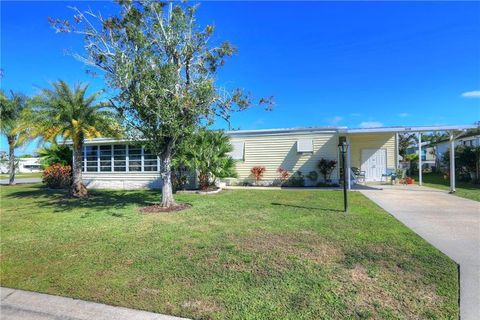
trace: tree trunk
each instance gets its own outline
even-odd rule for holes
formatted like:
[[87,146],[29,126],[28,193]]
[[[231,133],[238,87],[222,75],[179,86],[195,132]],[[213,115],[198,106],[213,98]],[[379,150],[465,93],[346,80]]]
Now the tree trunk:
[[171,163],[172,151],[171,153],[172,146],[172,142],[169,142],[160,157],[161,159],[161,166],[160,170],[162,179],[162,196],[161,207],[167,208],[177,205],[173,197],[173,193],[171,173]]
[[73,153],[73,161],[72,176],[71,195],[74,197],[82,198],[87,196],[88,194],[87,190],[83,183],[82,176],[82,167],[83,169],[82,160],[82,156],[83,142],[78,142],[75,144],[74,142]]
[[9,136],[7,137],[9,148],[9,185],[11,185],[15,184],[15,157],[14,153],[15,145],[15,137],[13,136]]

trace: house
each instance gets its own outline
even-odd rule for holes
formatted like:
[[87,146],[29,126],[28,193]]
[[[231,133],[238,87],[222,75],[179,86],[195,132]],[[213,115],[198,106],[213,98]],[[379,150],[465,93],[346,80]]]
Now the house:
[[[458,138],[455,142],[455,147],[462,145],[464,146],[473,147],[480,147],[480,134],[475,134],[477,135],[466,135]],[[440,142],[437,144],[437,152],[440,158],[441,160],[443,156],[449,150],[450,146],[449,140],[445,140]]]
[[[337,165],[330,177],[331,182],[340,182],[340,154],[338,146],[340,141],[346,141],[349,145],[346,157],[347,174],[349,185],[356,182],[351,168],[357,168],[365,173],[365,182],[379,182],[384,174],[394,171],[399,166],[398,145],[398,132],[415,131],[455,130],[474,127],[472,126],[445,126],[443,127],[391,127],[351,129],[344,127],[329,127],[227,131],[233,147],[231,155],[236,162],[237,179],[228,179],[228,183],[237,184],[249,183],[253,181],[250,171],[253,166],[262,166],[266,168],[262,183],[267,184],[273,183],[278,177],[277,169],[280,167],[292,173],[299,171],[305,176],[312,171],[318,171],[317,164],[321,158],[337,161]],[[125,139],[118,140],[106,138],[99,138],[91,140],[86,140],[83,152],[83,179],[88,188],[117,188],[121,189],[144,188],[161,188],[161,179],[159,173],[160,160],[148,150]],[[306,180],[306,185],[313,185],[313,182]]]
[[[422,151],[422,158],[421,156],[423,171],[427,170],[438,165],[445,170],[448,170],[448,164],[446,164],[447,168],[443,167],[446,165],[442,161],[443,157],[445,153],[449,152],[450,146],[450,142],[448,138],[447,138],[433,145],[429,142],[422,142],[421,153]],[[474,147],[480,147],[480,134],[472,134],[467,132],[466,134],[459,137],[455,140],[455,147],[461,146]],[[413,145],[407,148],[407,154],[418,154],[418,143],[417,145]]]
[[[18,173],[26,173],[41,172],[40,158],[36,157],[29,158],[17,158],[16,171]],[[8,156],[5,154],[0,154],[0,160],[1,158],[0,167],[0,173],[8,173],[9,171]]]

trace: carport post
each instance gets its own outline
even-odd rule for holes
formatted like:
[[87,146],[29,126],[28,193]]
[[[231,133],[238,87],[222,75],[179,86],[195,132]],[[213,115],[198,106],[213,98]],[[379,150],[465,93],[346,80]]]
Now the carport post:
[[455,138],[454,133],[452,130],[450,133],[450,193],[454,193],[456,192],[455,185],[455,143],[454,145]]
[[421,142],[422,144],[421,137],[421,132],[418,132],[418,161],[419,179],[419,184],[421,187],[422,183],[422,149]]

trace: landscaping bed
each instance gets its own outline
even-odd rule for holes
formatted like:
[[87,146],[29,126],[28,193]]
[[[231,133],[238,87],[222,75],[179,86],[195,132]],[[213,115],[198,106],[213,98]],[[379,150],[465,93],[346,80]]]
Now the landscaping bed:
[[1,187],[1,285],[192,318],[211,319],[412,319],[416,318],[449,319],[458,318],[458,277],[456,264],[359,193],[350,192],[350,211],[346,216],[342,211],[342,193],[337,191],[297,190],[227,190],[207,197],[194,194],[176,194],[176,201],[192,205],[190,209],[166,214],[139,214],[138,209],[159,202],[159,191],[91,191],[88,200],[66,199],[61,191],[48,190],[36,184]]

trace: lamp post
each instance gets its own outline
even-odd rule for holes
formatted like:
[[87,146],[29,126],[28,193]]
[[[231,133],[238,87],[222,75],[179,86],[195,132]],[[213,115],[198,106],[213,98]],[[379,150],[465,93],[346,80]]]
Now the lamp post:
[[346,169],[345,158],[345,154],[347,151],[349,146],[347,142],[343,141],[345,142],[340,142],[338,145],[340,153],[341,151],[342,157],[343,179],[344,199],[344,212],[347,212],[348,206],[347,189],[347,185],[346,176],[347,178]]

